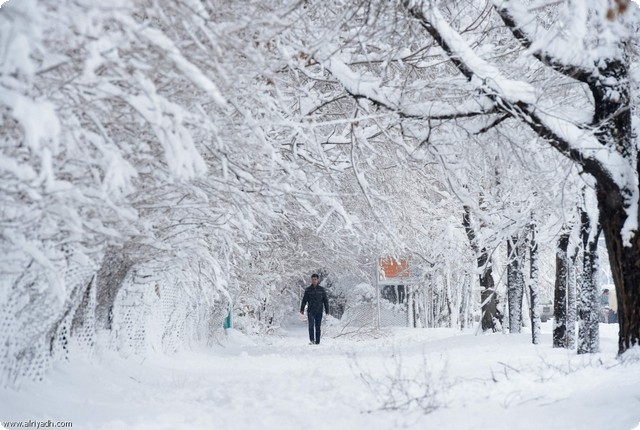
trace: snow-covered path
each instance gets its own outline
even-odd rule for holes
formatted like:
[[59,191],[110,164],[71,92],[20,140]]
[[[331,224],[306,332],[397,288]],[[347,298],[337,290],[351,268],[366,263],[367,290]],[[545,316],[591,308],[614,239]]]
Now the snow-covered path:
[[[354,339],[326,337],[320,346],[307,345],[305,327],[295,326],[277,336],[255,339],[233,332],[224,346],[183,353],[171,357],[159,355],[145,359],[102,356],[93,362],[78,360],[58,366],[44,384],[27,384],[18,392],[0,390],[0,420],[37,420],[72,421],[76,429],[368,429],[413,428],[475,429],[489,426],[494,429],[539,429],[552,428],[575,429],[633,429],[640,423],[640,362],[624,365],[615,360],[615,326],[603,326],[602,354],[579,358],[574,353],[550,348],[549,334],[545,333],[544,344],[536,347],[529,344],[529,335],[476,335],[445,329],[392,329],[379,338]],[[436,401],[441,407],[428,415],[413,402],[404,410],[381,410],[385,401],[394,400],[397,407],[405,400],[417,397],[427,384],[434,388]],[[384,397],[390,386],[384,382],[392,375],[407,382],[392,387],[393,396]]]

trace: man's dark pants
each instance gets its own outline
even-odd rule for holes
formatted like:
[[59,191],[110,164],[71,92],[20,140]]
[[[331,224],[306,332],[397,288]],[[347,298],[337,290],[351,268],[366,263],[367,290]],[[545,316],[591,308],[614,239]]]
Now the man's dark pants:
[[[320,344],[321,330],[322,312],[314,314],[308,313],[308,317],[309,337],[311,343]],[[314,334],[314,327],[315,329],[315,337]]]

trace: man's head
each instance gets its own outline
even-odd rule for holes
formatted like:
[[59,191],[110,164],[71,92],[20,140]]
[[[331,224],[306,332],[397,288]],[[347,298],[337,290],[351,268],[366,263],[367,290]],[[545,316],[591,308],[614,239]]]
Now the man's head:
[[319,276],[316,274],[312,274],[311,279],[312,285],[314,285],[314,286],[318,285],[319,280]]

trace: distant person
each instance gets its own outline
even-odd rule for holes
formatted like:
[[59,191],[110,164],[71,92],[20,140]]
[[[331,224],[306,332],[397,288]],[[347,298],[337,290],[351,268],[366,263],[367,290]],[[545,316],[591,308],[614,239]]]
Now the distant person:
[[601,308],[601,313],[600,322],[604,323],[608,323],[609,317],[609,289],[603,289],[600,300]]
[[615,289],[613,289],[608,291],[608,300],[609,308],[608,319],[608,323],[618,323],[617,306],[617,300],[616,293]]
[[320,344],[321,332],[321,325],[323,313],[323,308],[327,314],[329,309],[328,298],[325,289],[319,285],[319,278],[317,274],[313,274],[311,277],[311,284],[305,290],[302,300],[300,312],[303,316],[305,307],[307,305],[307,313],[309,333],[310,344]]

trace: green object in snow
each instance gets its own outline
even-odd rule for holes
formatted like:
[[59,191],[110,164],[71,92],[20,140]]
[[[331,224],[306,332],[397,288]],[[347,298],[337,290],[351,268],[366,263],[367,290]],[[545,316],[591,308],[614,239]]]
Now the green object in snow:
[[224,321],[223,326],[224,329],[228,329],[231,328],[232,324],[232,322],[231,311],[229,310],[227,315]]

